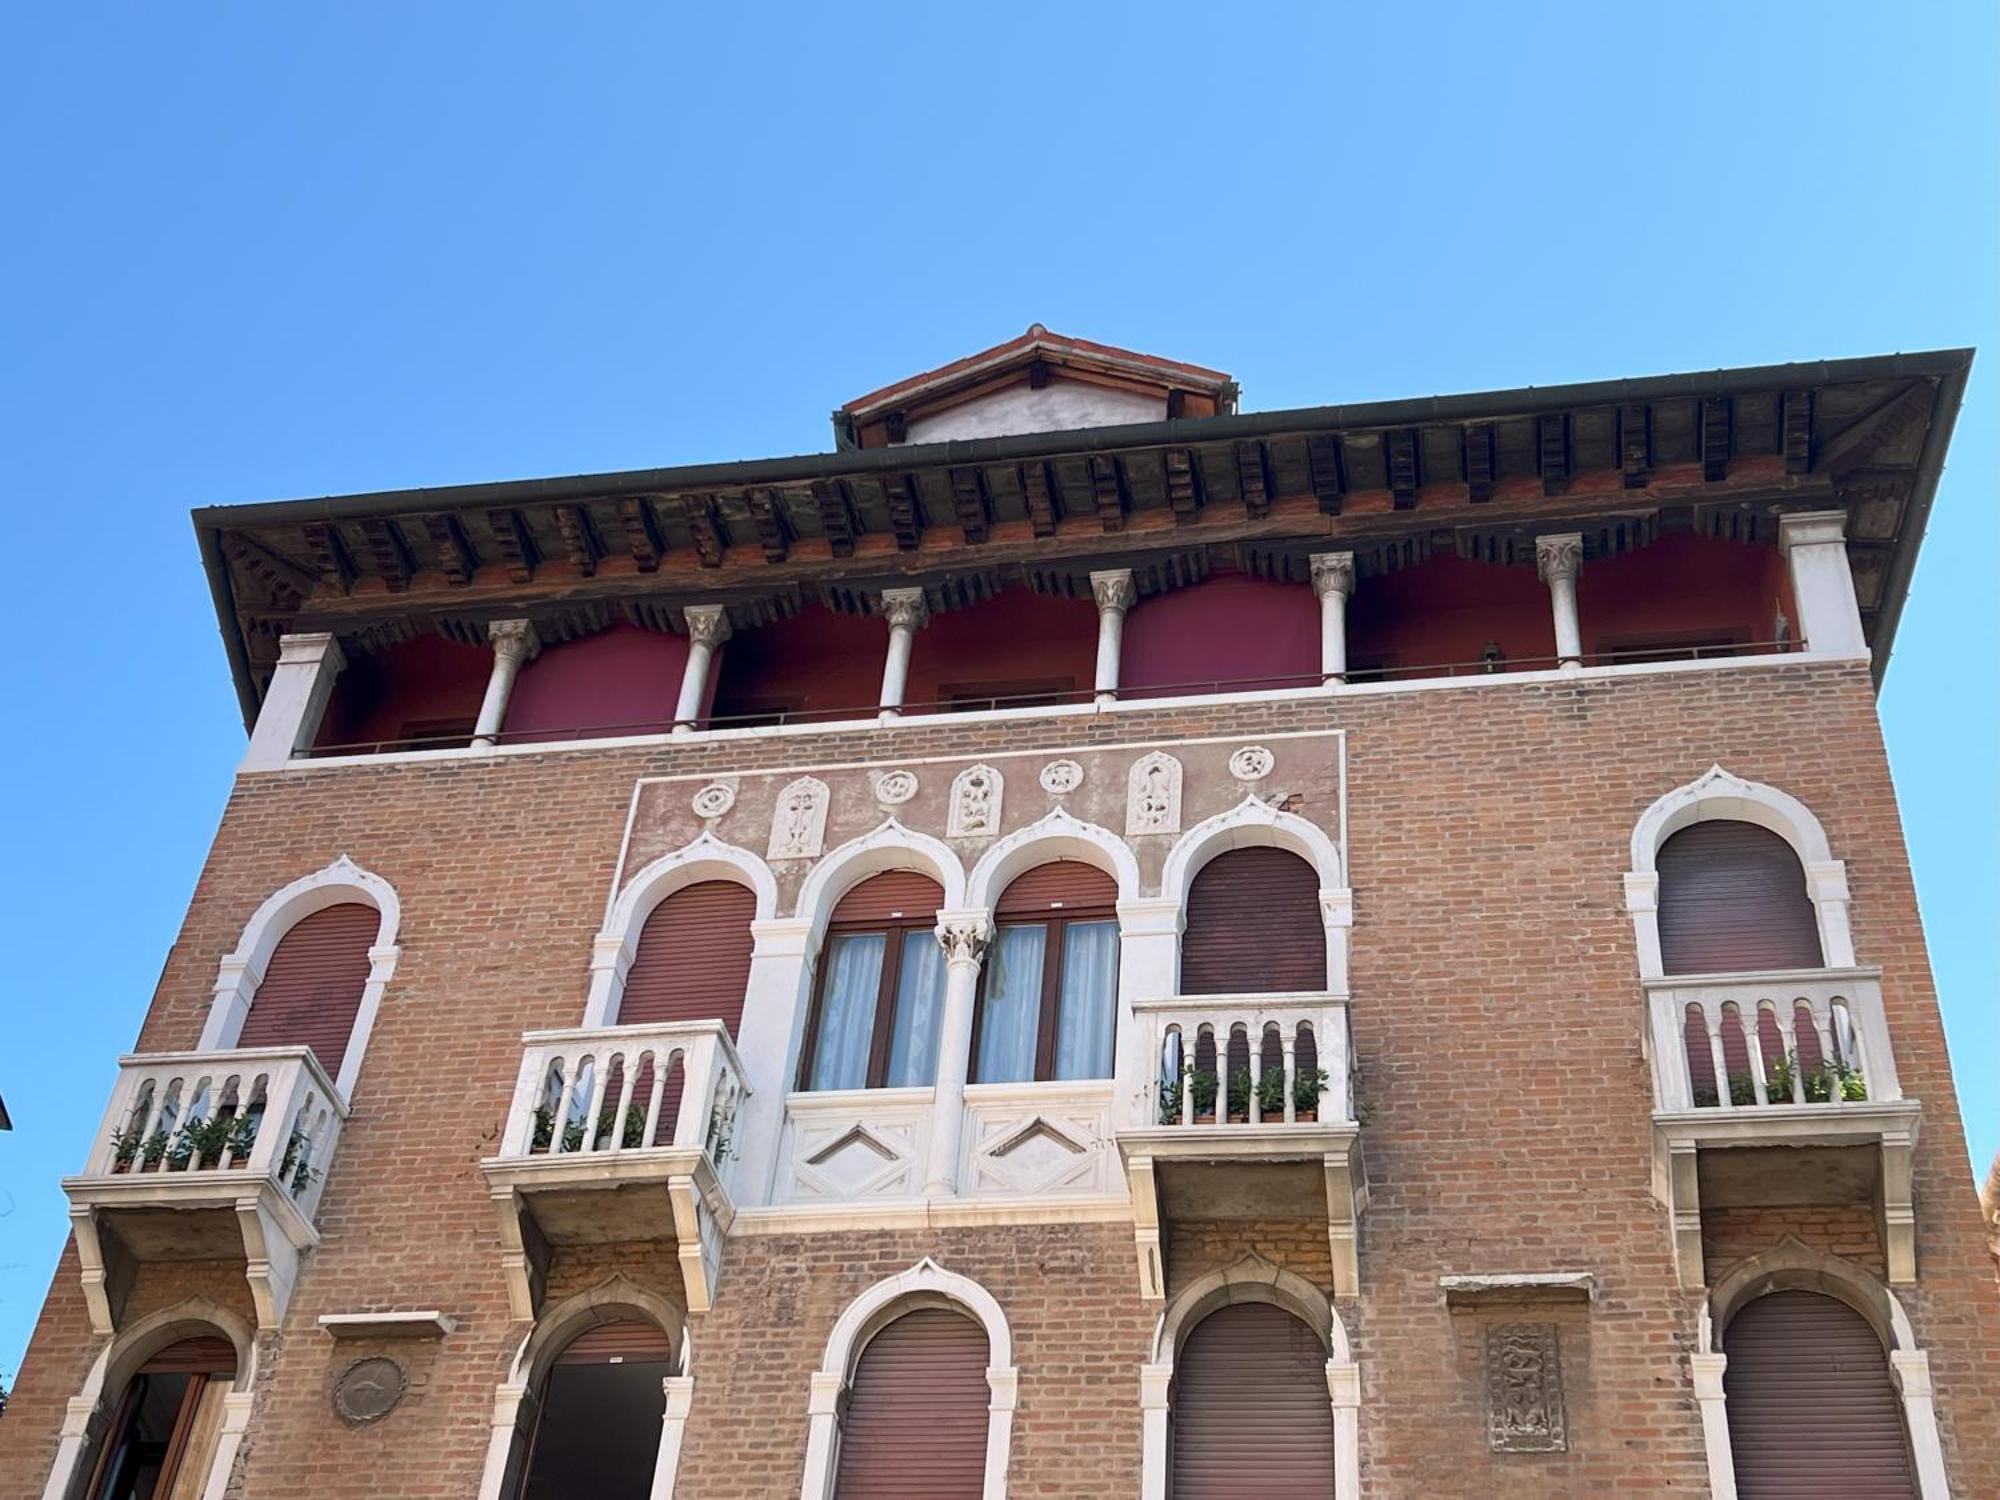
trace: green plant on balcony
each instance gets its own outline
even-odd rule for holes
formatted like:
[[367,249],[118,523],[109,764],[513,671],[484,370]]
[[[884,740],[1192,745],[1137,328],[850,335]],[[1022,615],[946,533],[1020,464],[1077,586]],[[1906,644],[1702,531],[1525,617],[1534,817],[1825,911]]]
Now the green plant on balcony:
[[279,1181],[288,1184],[294,1197],[302,1194],[310,1184],[320,1179],[324,1173],[311,1162],[310,1139],[303,1131],[295,1127],[291,1133],[278,1170]]
[[1198,1120],[1213,1121],[1220,1084],[1219,1075],[1213,1069],[1191,1069],[1187,1075],[1187,1087],[1190,1093],[1194,1116]]
[[1229,1121],[1247,1121],[1253,1090],[1253,1081],[1249,1069],[1232,1069],[1228,1077],[1226,1100]]
[[[637,1102],[627,1106],[620,1138],[621,1147],[627,1149],[636,1148],[644,1144],[645,1107]],[[593,1137],[592,1150],[600,1149],[609,1142],[614,1129],[616,1110],[615,1105],[608,1107],[600,1114]]]
[[220,1165],[226,1152],[236,1161],[240,1162],[247,1158],[257,1135],[257,1121],[254,1117],[229,1114],[188,1120],[178,1131],[167,1153],[170,1164],[177,1169],[211,1169]]
[[150,1137],[146,1136],[138,1128],[115,1130],[110,1138],[113,1154],[114,1170],[121,1171],[129,1170],[136,1161],[142,1170],[155,1166],[166,1157],[170,1144],[168,1134],[162,1129],[156,1129]]
[[1296,1070],[1293,1086],[1293,1099],[1296,1118],[1316,1120],[1320,1097],[1327,1084],[1328,1076],[1326,1070],[1314,1068]]

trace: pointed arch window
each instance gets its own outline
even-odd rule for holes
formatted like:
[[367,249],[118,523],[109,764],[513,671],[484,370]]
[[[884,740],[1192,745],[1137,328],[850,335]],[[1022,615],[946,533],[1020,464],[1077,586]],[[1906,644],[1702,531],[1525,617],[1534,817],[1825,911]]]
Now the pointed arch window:
[[329,1077],[339,1079],[372,971],[370,951],[382,920],[377,908],[358,902],[342,902],[313,912],[290,927],[277,944],[254,991],[236,1043],[240,1048],[308,1045]]
[[1823,961],[1818,921],[1798,855],[1782,835],[1753,823],[1725,818],[1696,822],[1670,835],[1658,850],[1659,900],[1658,923],[1663,969],[1668,974],[1684,974],[1820,968]]
[[84,1494],[88,1500],[196,1500],[207,1488],[224,1420],[224,1398],[232,1387],[236,1369],[235,1349],[228,1339],[215,1335],[185,1339],[159,1350],[144,1363],[123,1390]]
[[650,1322],[635,1319],[595,1324],[574,1338],[555,1355],[534,1403],[523,1477],[516,1500],[571,1500],[582,1495],[614,1500],[652,1495],[666,1401],[664,1381],[678,1372],[668,1335]]
[[973,1082],[992,1083],[1109,1078],[1112,1072],[1118,951],[1117,888],[1112,877],[1081,861],[1058,860],[1030,869],[1009,883],[995,907],[996,933],[987,957],[973,1025]]
[[944,956],[935,936],[936,917],[945,895],[938,882],[912,871],[889,871],[866,879],[845,893],[831,915],[821,956],[800,1076],[800,1087],[808,1091],[929,1086],[935,1081],[945,980]]

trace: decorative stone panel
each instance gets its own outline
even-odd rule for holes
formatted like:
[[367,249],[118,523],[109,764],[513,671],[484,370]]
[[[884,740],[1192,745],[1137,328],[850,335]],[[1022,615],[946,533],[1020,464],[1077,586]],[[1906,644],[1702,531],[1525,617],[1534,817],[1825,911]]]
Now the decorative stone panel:
[[1499,1452],[1548,1452],[1568,1449],[1556,1325],[1552,1323],[1495,1323],[1486,1330],[1486,1374],[1490,1447]]

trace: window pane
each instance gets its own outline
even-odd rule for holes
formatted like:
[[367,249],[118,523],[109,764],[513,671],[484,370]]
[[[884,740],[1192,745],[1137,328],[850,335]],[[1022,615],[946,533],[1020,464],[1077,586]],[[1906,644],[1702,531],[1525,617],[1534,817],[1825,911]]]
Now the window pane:
[[1042,924],[1002,927],[989,955],[980,1025],[980,1044],[975,1073],[978,1082],[1025,1082],[1033,1079],[1047,930]]
[[887,939],[881,934],[837,934],[828,940],[819,1027],[808,1089],[821,1090],[865,1087],[878,989]]
[[1058,1080],[1111,1078],[1112,1074],[1113,1015],[1116,989],[1117,927],[1115,922],[1072,923],[1066,928],[1059,999],[1054,1074]]
[[891,1034],[886,1087],[929,1086],[935,1083],[945,971],[944,954],[933,932],[926,930],[905,932],[895,1003],[894,1029]]

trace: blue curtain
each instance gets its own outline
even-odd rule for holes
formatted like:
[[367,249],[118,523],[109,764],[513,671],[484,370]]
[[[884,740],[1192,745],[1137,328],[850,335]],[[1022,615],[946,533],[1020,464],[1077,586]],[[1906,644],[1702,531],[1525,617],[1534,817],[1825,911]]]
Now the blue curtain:
[[1059,1081],[1111,1078],[1118,945],[1116,922],[1072,923],[1066,928],[1059,1000],[1054,1075]]
[[980,1024],[980,1042],[974,1077],[985,1083],[1027,1082],[1033,1080],[1047,931],[1041,924],[1003,927],[989,955]]
[[932,931],[922,930],[905,933],[885,1083],[887,1087],[930,1086],[935,1083],[946,964],[941,947]]
[[865,1087],[886,938],[881,934],[842,934],[828,939],[818,1038],[808,1087],[814,1091]]

